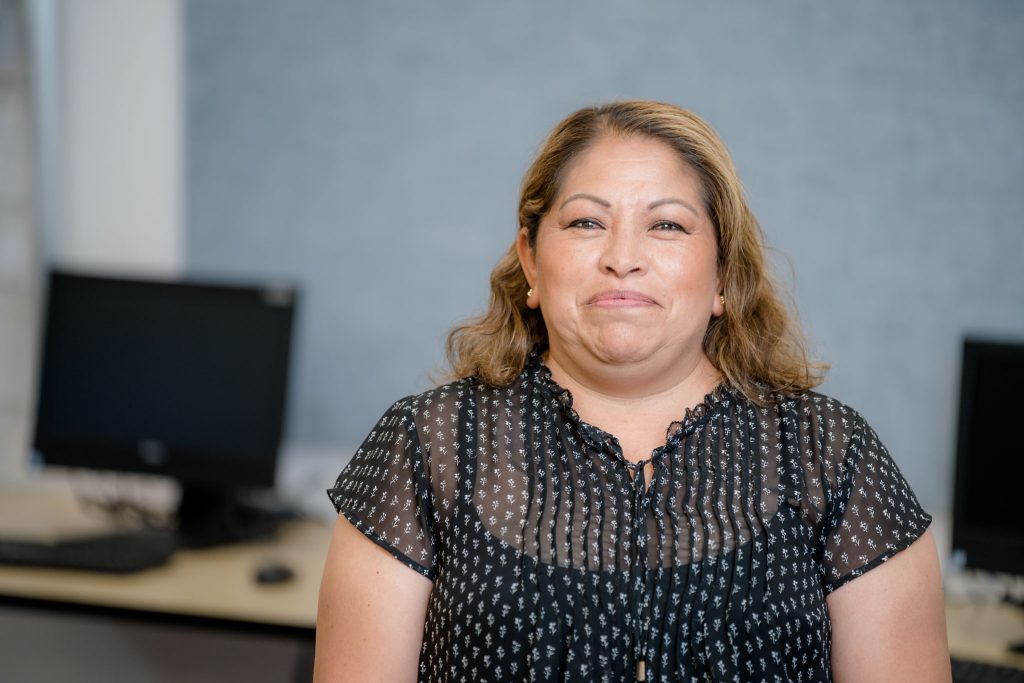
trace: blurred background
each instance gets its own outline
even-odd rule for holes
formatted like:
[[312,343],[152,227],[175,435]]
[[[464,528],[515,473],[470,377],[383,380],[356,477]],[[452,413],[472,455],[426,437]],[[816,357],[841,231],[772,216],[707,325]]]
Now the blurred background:
[[27,476],[42,277],[51,265],[114,273],[297,283],[301,289],[285,443],[294,484],[325,516],[333,512],[322,492],[388,404],[431,385],[431,373],[443,368],[443,339],[453,323],[484,310],[489,270],[515,237],[517,185],[544,134],[577,107],[622,98],[658,98],[693,110],[713,124],[731,151],[774,253],[777,273],[790,289],[815,356],[833,365],[823,391],[857,408],[879,433],[938,526],[951,507],[961,344],[966,333],[997,339],[1024,339],[1024,4],[1012,1],[973,3],[945,0],[823,2],[524,2],[506,3],[292,0],[0,0],[0,478]]

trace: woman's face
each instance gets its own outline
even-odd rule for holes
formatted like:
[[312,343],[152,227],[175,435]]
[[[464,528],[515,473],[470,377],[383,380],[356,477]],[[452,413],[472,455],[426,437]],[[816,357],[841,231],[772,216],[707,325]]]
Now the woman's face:
[[571,164],[551,209],[541,220],[534,248],[529,247],[526,229],[520,231],[517,246],[520,259],[533,292],[527,305],[541,310],[547,330],[551,353],[563,366],[568,358],[574,366],[594,362],[615,365],[642,363],[647,367],[689,372],[704,360],[702,341],[711,317],[723,314],[717,271],[717,244],[715,230],[703,207],[698,177],[667,144],[649,137],[609,134],[602,137]]

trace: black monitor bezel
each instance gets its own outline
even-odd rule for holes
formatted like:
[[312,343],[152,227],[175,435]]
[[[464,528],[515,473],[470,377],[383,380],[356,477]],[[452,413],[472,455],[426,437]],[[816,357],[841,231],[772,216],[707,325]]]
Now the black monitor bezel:
[[[262,285],[235,282],[227,283],[185,278],[163,279],[102,274],[54,268],[49,272],[44,293],[39,357],[36,370],[36,395],[32,442],[34,464],[47,468],[55,467],[112,472],[139,473],[169,477],[186,485],[204,485],[237,488],[274,486],[287,417],[290,369],[294,345],[294,332],[298,295],[297,287],[282,284]],[[280,366],[274,376],[278,391],[280,420],[272,427],[277,438],[267,451],[248,457],[244,461],[220,460],[209,456],[220,455],[197,448],[189,451],[183,461],[170,467],[163,464],[150,464],[139,456],[138,449],[124,444],[82,443],[67,443],[40,433],[39,415],[45,398],[42,390],[47,369],[47,355],[52,345],[50,296],[54,286],[65,286],[81,279],[98,281],[124,287],[153,289],[186,288],[200,296],[203,292],[226,292],[277,297],[286,318],[287,333]]]
[[952,550],[955,555],[960,555],[966,568],[1024,576],[1024,529],[1017,533],[970,523],[967,513],[970,501],[969,462],[973,424],[972,418],[978,389],[978,361],[982,354],[998,351],[1009,351],[1024,356],[1024,343],[968,337],[963,343],[958,428],[954,478],[954,498],[952,522]]

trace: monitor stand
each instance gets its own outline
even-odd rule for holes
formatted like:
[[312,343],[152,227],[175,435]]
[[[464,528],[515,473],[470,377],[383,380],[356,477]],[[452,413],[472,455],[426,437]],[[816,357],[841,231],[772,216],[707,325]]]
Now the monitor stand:
[[273,536],[283,517],[280,513],[255,506],[242,501],[239,490],[218,486],[183,484],[177,512],[177,532],[180,546],[190,548],[201,548],[266,538]]

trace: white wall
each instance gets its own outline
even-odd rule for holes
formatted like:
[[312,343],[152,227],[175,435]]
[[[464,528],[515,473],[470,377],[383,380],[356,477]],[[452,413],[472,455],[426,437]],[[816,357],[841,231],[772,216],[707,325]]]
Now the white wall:
[[23,479],[30,435],[39,319],[39,284],[42,268],[49,264],[83,269],[172,275],[183,270],[184,249],[183,142],[183,7],[180,0],[3,0],[4,18],[0,32],[0,85],[3,95],[0,105],[0,326],[0,481]]
[[34,333],[36,313],[35,256],[31,183],[33,172],[31,141],[31,93],[25,50],[26,34],[21,5],[11,0],[0,0],[0,481],[21,470],[27,435],[27,424],[31,394]]
[[180,0],[66,0],[60,4],[62,118],[60,125],[62,167],[59,198],[63,220],[56,229],[53,258],[60,264],[78,267],[175,274],[183,268],[183,169],[182,6]]
[[[0,485],[21,485],[25,478],[34,373],[40,261],[78,268],[171,275],[183,270],[182,3],[178,0],[0,0],[0,185]],[[286,641],[14,609],[2,608],[0,612],[0,678],[6,680],[147,681],[290,680],[299,646]],[[41,260],[36,253],[36,244],[44,247]]]

